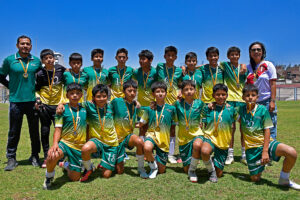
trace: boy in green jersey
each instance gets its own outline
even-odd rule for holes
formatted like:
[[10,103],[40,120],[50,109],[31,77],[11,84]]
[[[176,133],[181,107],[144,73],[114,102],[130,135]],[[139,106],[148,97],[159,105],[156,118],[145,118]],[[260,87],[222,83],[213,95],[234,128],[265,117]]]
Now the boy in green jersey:
[[46,177],[43,186],[44,189],[49,189],[54,178],[55,172],[55,167],[58,161],[64,157],[68,157],[69,162],[68,173],[69,178],[73,181],[79,181],[81,174],[81,149],[86,141],[86,111],[79,103],[79,101],[82,96],[82,90],[81,86],[77,83],[72,83],[67,86],[67,98],[69,99],[69,103],[65,105],[65,112],[61,115],[56,115],[55,120],[55,129],[53,139],[53,144],[48,153],[46,167]]
[[240,117],[240,121],[243,134],[244,134],[246,151],[246,157],[251,178],[251,181],[256,182],[260,181],[261,175],[264,170],[264,165],[268,163],[270,160],[279,161],[281,156],[285,157],[283,164],[278,184],[298,190],[300,190],[300,185],[295,183],[289,179],[291,169],[294,167],[297,158],[297,154],[296,150],[292,147],[285,144],[279,142],[270,138],[270,129],[273,125],[269,112],[265,106],[257,104],[256,102],[258,98],[258,89],[255,85],[249,84],[244,87],[243,92],[243,98],[247,104],[241,107],[240,107],[238,112]]
[[[167,90],[166,103],[170,105],[174,105],[179,95],[180,96],[181,96],[179,86],[178,88],[178,83],[179,81],[182,77],[182,69],[179,67],[175,67],[174,63],[177,58],[177,48],[173,46],[169,46],[165,48],[165,52],[164,57],[166,61],[166,63],[158,63],[157,68],[156,67],[158,79],[159,81],[163,81],[165,82],[167,86]],[[174,156],[175,148],[175,125],[172,125],[171,128],[170,144],[170,148],[169,152],[168,159],[170,163],[177,163],[177,162]]]
[[206,51],[206,56],[209,63],[200,67],[200,69],[202,73],[202,93],[201,100],[206,104],[210,103],[214,101],[213,96],[213,87],[218,83],[223,83],[223,69],[219,66],[218,62],[219,56],[219,50],[215,47],[209,47]]
[[124,168],[125,148],[132,149],[136,146],[136,155],[138,162],[138,170],[140,177],[144,178],[148,178],[144,168],[144,152],[143,147],[144,143],[142,139],[136,135],[133,134],[133,131],[136,125],[136,121],[138,110],[136,107],[136,103],[134,100],[136,96],[137,88],[137,84],[135,80],[130,80],[125,82],[123,86],[124,98],[116,98],[111,101],[112,109],[114,117],[114,123],[118,138],[119,143],[116,161],[116,173],[120,174],[124,173]]
[[[68,103],[69,101],[69,100],[66,96],[66,89],[69,84],[73,83],[77,83],[81,85],[82,86],[84,86],[86,79],[85,74],[80,70],[82,65],[82,58],[81,54],[77,53],[72,53],[69,58],[69,64],[71,67],[71,69],[67,71],[65,71],[63,75],[64,81],[64,90],[63,103]],[[84,102],[84,98],[83,95],[79,102],[80,103]]]
[[184,170],[188,175],[191,182],[197,182],[198,178],[196,174],[197,165],[201,155],[201,147],[204,140],[203,133],[200,127],[201,115],[203,111],[204,103],[199,99],[194,99],[196,86],[195,81],[191,80],[184,80],[181,85],[181,91],[184,98],[179,101],[181,102],[176,101],[175,105],[178,121],[179,129],[178,133],[179,145],[180,156],[183,164]]
[[[227,52],[227,56],[230,61],[231,62],[223,62],[222,61],[221,66],[224,71],[224,82],[226,86],[227,84],[228,90],[228,94],[227,103],[237,109],[245,104],[244,100],[242,98],[242,89],[243,89],[248,75],[247,68],[245,64],[239,64],[240,53],[240,49],[237,47],[230,47]],[[236,129],[236,125],[234,122],[232,130],[232,137],[230,145],[230,147],[228,150],[228,154],[227,158],[225,162],[226,165],[232,164],[234,161],[234,148],[233,150],[234,142],[234,134]],[[241,150],[242,154],[241,161],[242,163],[246,164],[245,144],[244,141],[242,131],[241,134]]]
[[101,65],[103,61],[104,51],[101,49],[93,49],[91,53],[91,59],[93,63],[93,66],[85,67],[83,70],[84,75],[85,73],[86,79],[85,86],[87,89],[87,95],[86,100],[88,101],[92,101],[93,98],[92,93],[93,88],[98,84],[108,84],[108,70],[106,69],[102,66]]
[[[158,173],[163,173],[165,172],[169,149],[170,139],[170,131],[171,125],[175,125],[176,117],[176,110],[174,106],[165,103],[165,99],[167,94],[167,85],[161,80],[152,84],[151,89],[156,100],[156,109],[151,109],[150,107],[146,107],[140,121],[139,126],[149,123],[149,127],[147,131],[144,145],[144,149],[146,160],[147,160],[151,170],[149,174],[149,178],[155,178]],[[156,151],[156,156],[154,159],[153,152],[154,148]]]
[[117,52],[115,58],[118,62],[117,66],[112,67],[108,70],[109,74],[108,78],[111,84],[111,101],[115,98],[124,98],[123,87],[124,83],[132,78],[133,74],[133,68],[126,66],[126,62],[128,59],[128,52],[125,48],[121,48],[117,50]]
[[195,83],[195,90],[194,99],[200,99],[200,89],[202,86],[202,74],[200,70],[198,69],[196,69],[197,61],[197,54],[193,52],[190,52],[186,54],[185,59],[186,68],[185,69],[185,74],[182,78],[183,82],[185,80],[193,80]]
[[[150,103],[154,101],[154,98],[152,94],[151,87],[151,86],[157,79],[156,69],[153,67],[151,65],[153,58],[154,57],[151,51],[147,50],[142,50],[139,54],[139,58],[140,68],[136,69],[134,72],[133,78],[138,81],[138,91],[137,100],[140,104],[141,105],[141,109],[139,114],[139,118],[141,116],[144,108],[150,105]],[[140,132],[139,135],[144,141],[146,131],[148,127],[149,126],[145,125],[140,128]]]
[[[203,119],[204,125],[203,129],[205,140],[202,146],[201,151],[201,156],[204,163],[209,173],[209,180],[214,183],[217,182],[218,178],[222,176],[226,158],[228,153],[228,150],[231,139],[232,125],[235,121],[237,114],[236,110],[228,104],[226,104],[226,100],[228,96],[228,88],[223,84],[216,84],[213,88],[213,97],[216,101],[215,106],[211,109],[206,106],[204,110]],[[214,151],[214,157],[212,162],[211,155]]]

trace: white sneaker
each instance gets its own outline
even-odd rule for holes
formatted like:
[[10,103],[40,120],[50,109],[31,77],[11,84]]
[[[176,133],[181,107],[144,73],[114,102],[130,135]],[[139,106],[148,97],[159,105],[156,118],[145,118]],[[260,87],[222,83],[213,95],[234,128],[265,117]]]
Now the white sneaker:
[[176,164],[177,162],[177,161],[175,157],[175,156],[172,155],[168,155],[168,162],[172,164]]
[[197,183],[198,182],[198,178],[195,172],[196,171],[189,170],[188,172],[189,180],[194,183]]
[[228,155],[225,162],[226,165],[230,165],[230,164],[234,163],[234,157],[232,155]]
[[240,162],[246,165],[247,165],[247,161],[245,156],[242,156],[240,160]]
[[140,168],[139,170],[138,168],[138,173],[139,173],[141,178],[145,179],[149,178],[147,173],[146,172],[144,168]]
[[148,175],[149,178],[152,179],[156,178],[158,172],[158,168],[154,169],[151,169],[150,173]]
[[284,179],[280,178],[278,182],[278,184],[282,186],[286,186],[296,190],[300,190],[300,185],[288,179]]

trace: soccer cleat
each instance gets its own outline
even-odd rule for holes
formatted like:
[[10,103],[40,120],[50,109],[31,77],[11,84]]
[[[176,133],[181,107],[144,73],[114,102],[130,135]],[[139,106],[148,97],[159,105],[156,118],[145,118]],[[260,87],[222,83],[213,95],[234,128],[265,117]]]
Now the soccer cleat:
[[158,171],[157,167],[156,169],[151,169],[150,173],[148,175],[149,178],[152,179],[156,178]]
[[214,171],[210,172],[209,173],[209,181],[211,181],[213,183],[217,183],[218,180],[215,169]]
[[91,169],[89,170],[84,169],[84,172],[80,180],[80,182],[84,182],[88,180],[88,178],[96,169],[92,163],[91,165]]
[[189,180],[194,183],[197,183],[198,182],[198,178],[195,172],[196,171],[189,170],[188,172]]
[[300,185],[288,179],[279,178],[278,184],[282,186],[290,187],[291,188],[296,190],[300,190]]
[[43,189],[46,190],[50,189],[52,183],[54,178],[53,177],[49,178],[46,177],[44,182],[43,185]]
[[234,157],[230,155],[228,155],[225,162],[226,165],[230,165],[230,164],[234,163]]
[[139,173],[141,178],[145,179],[149,178],[147,173],[146,172],[144,168],[140,168],[142,169],[138,169],[138,173]]
[[31,156],[29,159],[29,162],[31,162],[32,166],[36,167],[40,167],[39,158],[35,156]]
[[177,162],[177,161],[175,157],[175,156],[172,155],[168,155],[168,162],[172,164],[176,164]]
[[7,164],[7,166],[3,169],[6,171],[11,171],[17,167],[18,165],[18,164],[15,158],[9,158]]
[[42,164],[41,166],[42,168],[46,168],[46,159],[45,159]]
[[245,156],[244,158],[243,155],[240,160],[240,162],[246,165],[247,165],[247,161]]

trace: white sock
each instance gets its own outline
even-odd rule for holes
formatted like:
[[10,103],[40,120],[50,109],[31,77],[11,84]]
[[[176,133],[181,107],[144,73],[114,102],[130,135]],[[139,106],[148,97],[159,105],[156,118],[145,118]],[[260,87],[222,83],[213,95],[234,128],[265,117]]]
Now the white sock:
[[242,157],[246,157],[245,148],[246,147],[241,147]]
[[232,156],[233,158],[234,153],[234,149],[233,148],[229,148],[228,151],[228,156]]
[[152,161],[154,162],[148,162],[150,168],[153,169],[153,170],[158,168],[156,161]]
[[138,161],[138,168],[142,168],[143,170],[144,166],[144,155],[136,155],[136,157]]
[[51,178],[55,176],[55,170],[52,171],[54,172],[48,172],[46,169],[46,176],[47,178]]
[[214,165],[211,159],[211,158],[207,161],[203,161],[209,173],[210,172],[211,172],[215,170]]
[[175,137],[170,137],[170,143],[169,154],[167,155],[172,156],[173,156],[175,151]]
[[280,174],[280,178],[285,179],[289,179],[290,173],[288,173],[281,171]]
[[189,170],[194,171],[198,168],[197,167],[199,159],[197,159],[193,157],[191,159],[191,163],[189,169]]
[[87,161],[82,160],[82,163],[85,169],[87,170],[91,170],[92,169],[92,165],[91,160],[87,160]]
[[144,141],[145,141],[145,136],[138,136]]

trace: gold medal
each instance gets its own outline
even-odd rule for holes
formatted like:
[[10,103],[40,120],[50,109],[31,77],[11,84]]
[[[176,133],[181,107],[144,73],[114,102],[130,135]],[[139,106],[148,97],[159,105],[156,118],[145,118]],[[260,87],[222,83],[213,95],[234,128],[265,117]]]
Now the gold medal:
[[237,89],[240,89],[239,77],[240,73],[240,64],[238,67],[238,75],[236,75],[235,70],[232,65],[230,62],[230,66],[232,70],[236,80],[237,85],[236,83]]
[[186,127],[186,131],[189,131],[189,127],[187,125]]
[[143,72],[143,80],[144,86],[144,90],[146,90],[146,87],[147,83],[151,70],[151,68],[147,74],[146,80],[144,78],[145,75],[144,74],[146,74],[143,70],[142,72]]
[[173,89],[170,85],[169,92],[172,92],[173,90]]
[[173,70],[172,71],[172,77],[170,81],[169,71],[168,73],[168,67],[165,65],[167,75],[168,77],[169,87],[170,88],[168,89],[171,93],[173,89],[172,87],[173,85],[173,81],[175,70],[174,66],[172,66]]
[[215,125],[214,129],[214,133],[213,133],[216,137],[218,135],[217,130],[218,130],[218,126],[221,120],[221,117],[226,105],[226,103],[224,103],[224,104],[221,111],[218,116],[218,121],[216,118],[216,109],[214,112],[214,127]]
[[28,75],[27,70],[28,72],[29,63],[30,59],[28,59],[28,61],[26,65],[26,68],[25,68],[21,59],[19,59],[19,63],[20,62],[22,66],[24,71],[23,76],[24,78],[28,78]]
[[158,125],[155,129],[156,132],[160,132],[160,127]]
[[189,125],[190,117],[192,112],[194,100],[191,106],[190,107],[189,115],[187,118],[185,106],[186,102],[184,100],[184,114],[186,126],[186,131],[189,131]]
[[101,83],[100,82],[101,77],[102,73],[102,69],[100,67],[100,70],[99,79],[97,75],[96,69],[97,68],[93,67],[96,80],[97,84]]
[[165,103],[162,109],[159,118],[157,112],[157,107],[155,112],[156,114],[156,128],[155,129],[158,133],[160,131],[160,127],[159,126],[163,113],[165,107]]
[[47,69],[46,69],[48,81],[50,93],[52,92],[53,83],[54,79],[55,72],[55,68],[53,68],[53,73],[51,82],[50,79],[49,74]]
[[[75,72],[73,75],[73,72],[71,72],[74,83],[76,82],[75,79]],[[79,71],[79,73],[78,82],[76,83],[80,84],[80,77],[81,75]]]
[[26,78],[28,78],[28,73],[23,73],[23,77]]
[[124,72],[122,78],[121,77],[121,73],[119,68],[118,67],[117,65],[116,69],[117,67],[118,74],[120,79],[121,89],[123,92],[123,85],[126,72],[126,65],[124,68]]
[[240,84],[238,82],[236,85],[238,90],[239,88],[240,90]]
[[79,106],[77,107],[76,118],[76,122],[72,111],[70,104],[69,105],[69,109],[72,116],[73,121],[73,125],[74,135],[78,134],[77,133],[77,129],[79,117]]
[[105,119],[106,111],[106,104],[104,107],[104,115],[103,120],[102,122],[101,117],[98,106],[96,105],[97,112],[99,120],[101,130],[103,131],[104,129],[105,120],[106,118]]
[[215,74],[216,74],[214,78],[211,68],[211,66],[209,66],[209,68],[212,80],[213,84],[213,86],[215,86],[217,82],[218,69],[219,65],[218,67],[217,65],[216,72]]
[[136,106],[132,105],[132,117],[130,114],[129,108],[128,108],[126,100],[124,99],[125,104],[127,109],[129,122],[130,126],[130,132],[133,132],[133,126],[132,128],[133,124],[133,116],[135,111],[135,107]]

